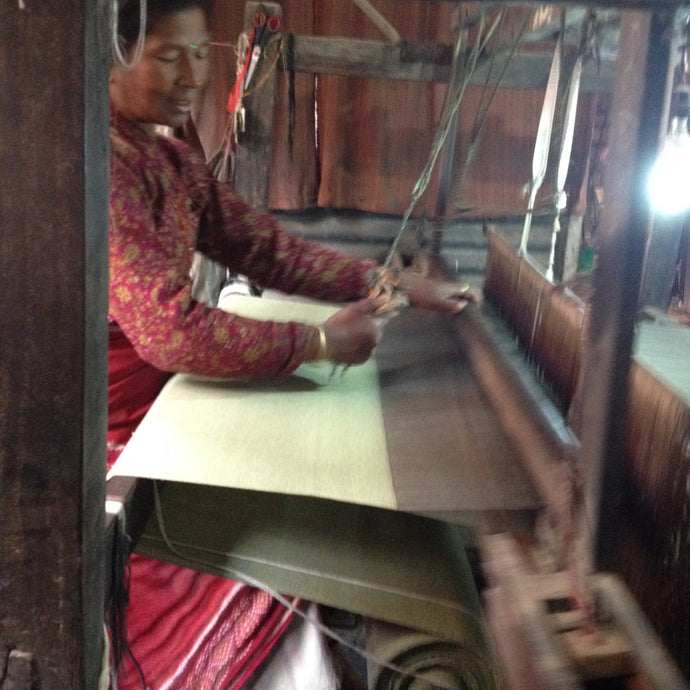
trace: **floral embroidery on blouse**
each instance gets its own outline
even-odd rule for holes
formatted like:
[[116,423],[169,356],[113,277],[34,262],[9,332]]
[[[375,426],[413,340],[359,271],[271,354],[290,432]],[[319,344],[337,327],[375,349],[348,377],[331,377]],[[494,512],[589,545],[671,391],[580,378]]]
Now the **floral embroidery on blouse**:
[[150,134],[114,111],[111,120],[110,300],[108,317],[117,323],[142,359],[164,371],[180,371],[219,377],[280,375],[290,372],[306,359],[313,328],[299,323],[259,322],[211,308],[192,299],[190,270],[195,250],[202,252],[233,271],[246,275],[261,286],[337,302],[365,297],[367,290],[366,274],[375,264],[350,258],[315,243],[302,240],[282,230],[271,216],[255,213],[229,185],[214,179],[202,157],[184,142]]

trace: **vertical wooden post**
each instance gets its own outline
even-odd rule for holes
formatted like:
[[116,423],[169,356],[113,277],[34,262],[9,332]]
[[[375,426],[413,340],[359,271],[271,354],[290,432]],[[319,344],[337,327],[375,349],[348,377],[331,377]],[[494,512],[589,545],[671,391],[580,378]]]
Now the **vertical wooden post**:
[[109,54],[108,3],[71,0],[61,3],[25,1],[0,3],[0,172],[0,414],[0,669],[4,669],[3,687],[38,687],[60,690],[97,689],[104,648],[103,617],[104,560],[103,547],[107,363],[108,104],[107,77]]
[[687,312],[690,308],[690,222],[686,222],[683,231],[680,254],[681,262],[681,272],[679,279],[680,296],[682,300],[682,306]]
[[646,266],[641,295],[641,306],[653,308],[665,313],[670,305],[675,278],[685,216],[682,215],[671,217],[656,217],[649,238],[646,256]]
[[[245,111],[245,131],[239,133],[235,164],[235,186],[238,191],[251,206],[262,211],[268,210],[268,198],[269,172],[271,166],[274,108],[276,93],[276,72],[278,68],[275,58],[284,34],[279,32],[269,38],[252,79],[246,88],[247,96],[242,100]],[[247,2],[245,8],[245,28],[249,33],[253,25],[255,13],[260,9],[268,16],[276,16],[282,19],[282,7],[276,2]]]
[[606,569],[620,509],[624,476],[624,442],[629,369],[646,245],[651,221],[651,212],[646,191],[647,175],[658,149],[668,109],[669,79],[659,78],[670,73],[673,10],[659,12],[623,11],[617,63],[617,74],[611,109],[611,133],[609,163],[606,180],[607,200],[597,238],[597,261],[594,273],[591,318],[584,363],[582,429],[582,465],[586,486],[584,531],[596,529],[590,554],[598,569]]
[[[685,213],[668,216],[656,214],[647,243],[646,264],[641,293],[641,306],[654,308],[663,312],[667,311],[670,305],[675,279],[684,226],[689,215]],[[684,47],[690,36],[686,35],[687,29],[679,20],[674,27],[671,43],[672,58],[671,71],[669,75],[670,89],[678,86],[684,65],[681,66],[681,60],[684,56]],[[675,102],[675,97],[672,93],[669,97],[671,111],[681,105]],[[666,134],[668,128],[667,123],[662,134]]]

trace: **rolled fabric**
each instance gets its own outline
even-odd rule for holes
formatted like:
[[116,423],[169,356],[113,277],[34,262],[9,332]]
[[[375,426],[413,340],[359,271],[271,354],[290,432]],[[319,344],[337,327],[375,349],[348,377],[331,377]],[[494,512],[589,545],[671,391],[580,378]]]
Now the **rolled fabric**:
[[440,639],[429,634],[379,621],[369,620],[367,624],[367,676],[370,690],[491,690],[499,687],[498,676],[484,639],[477,639],[475,644],[470,640],[465,643]]

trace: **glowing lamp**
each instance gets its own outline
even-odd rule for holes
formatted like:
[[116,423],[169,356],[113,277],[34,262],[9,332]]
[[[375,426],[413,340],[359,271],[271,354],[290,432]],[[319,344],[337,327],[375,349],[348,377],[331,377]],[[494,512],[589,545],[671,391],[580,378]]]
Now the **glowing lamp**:
[[652,206],[656,212],[665,215],[679,214],[690,208],[690,136],[687,125],[688,121],[687,117],[680,118],[674,117],[660,153],[651,171],[649,182],[649,193]]

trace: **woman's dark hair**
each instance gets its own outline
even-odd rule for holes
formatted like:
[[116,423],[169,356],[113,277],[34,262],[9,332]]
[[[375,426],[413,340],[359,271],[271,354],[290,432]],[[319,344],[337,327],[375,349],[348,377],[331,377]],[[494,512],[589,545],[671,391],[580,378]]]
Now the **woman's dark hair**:
[[[119,43],[124,53],[130,49],[136,42],[140,32],[139,20],[140,16],[140,0],[121,0],[118,4],[118,33]],[[162,18],[172,13],[192,8],[200,8],[206,12],[208,10],[209,0],[146,0],[146,34],[150,32]]]

